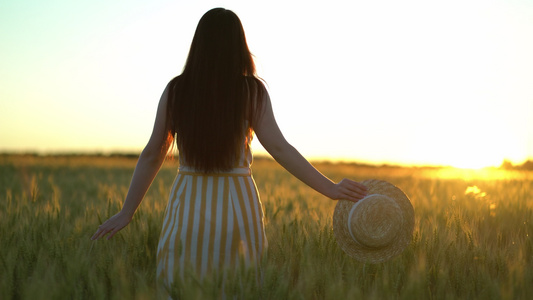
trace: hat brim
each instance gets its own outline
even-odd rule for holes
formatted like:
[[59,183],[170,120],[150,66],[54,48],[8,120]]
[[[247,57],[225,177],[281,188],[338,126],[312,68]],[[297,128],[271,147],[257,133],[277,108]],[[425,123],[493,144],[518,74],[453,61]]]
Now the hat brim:
[[393,199],[398,205],[403,216],[403,222],[399,229],[398,233],[392,241],[386,246],[377,248],[364,246],[353,240],[348,227],[348,221],[350,210],[355,203],[350,201],[342,200],[338,201],[335,208],[333,218],[333,231],[338,244],[343,251],[351,257],[361,262],[376,263],[380,263],[388,260],[402,253],[412,240],[412,235],[414,228],[414,209],[408,197],[404,194],[402,190],[388,182],[380,180],[367,180],[362,182],[368,189],[368,195],[375,194],[379,194],[387,196]]

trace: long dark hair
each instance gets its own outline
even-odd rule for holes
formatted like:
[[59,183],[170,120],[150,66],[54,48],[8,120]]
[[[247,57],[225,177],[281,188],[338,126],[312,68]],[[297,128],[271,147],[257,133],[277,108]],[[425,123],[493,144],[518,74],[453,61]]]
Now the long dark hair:
[[256,76],[255,65],[247,45],[243,27],[237,15],[231,11],[221,8],[216,8],[207,12],[200,20],[193,38],[188,57],[182,74],[171,81],[168,105],[168,115],[170,134],[175,136],[181,162],[198,170],[206,173],[231,169],[239,158],[242,148],[248,145],[254,122],[262,105],[265,88],[261,80]]

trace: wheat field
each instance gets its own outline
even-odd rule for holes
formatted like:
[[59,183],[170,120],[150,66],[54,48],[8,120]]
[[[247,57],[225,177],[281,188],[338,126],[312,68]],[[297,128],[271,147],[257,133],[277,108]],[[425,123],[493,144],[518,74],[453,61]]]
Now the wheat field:
[[[184,299],[202,299],[219,298],[219,285],[224,284],[227,298],[246,299],[533,299],[533,171],[473,170],[459,170],[447,168],[412,168],[363,166],[352,164],[316,163],[317,168],[335,181],[347,177],[359,180],[375,178],[389,181],[402,189],[410,198],[415,210],[415,228],[412,242],[403,254],[390,261],[376,265],[360,263],[345,255],[336,244],[332,229],[332,218],[335,202],[327,199],[299,182],[270,159],[257,159],[253,166],[253,173],[263,202],[269,249],[263,260],[263,282],[259,285],[249,271],[243,270],[235,272],[223,284],[215,277],[200,281],[192,275],[175,286],[176,293]],[[130,157],[80,156],[49,157],[14,155],[0,155],[0,299],[156,299],[155,261],[158,238],[169,191],[176,174],[176,162],[167,161],[153,183],[131,224],[110,240],[90,241],[90,237],[102,221],[120,210],[136,161]]]

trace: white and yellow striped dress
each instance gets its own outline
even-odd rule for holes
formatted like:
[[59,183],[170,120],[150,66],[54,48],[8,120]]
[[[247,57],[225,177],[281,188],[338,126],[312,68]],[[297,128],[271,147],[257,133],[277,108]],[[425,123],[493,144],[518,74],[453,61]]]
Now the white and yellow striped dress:
[[244,147],[240,161],[233,170],[222,173],[206,174],[198,173],[185,166],[180,166],[178,173],[173,185],[166,210],[157,251],[157,276],[167,287],[171,286],[177,276],[183,277],[186,268],[190,268],[201,278],[207,275],[212,271],[235,267],[243,260],[248,267],[259,267],[262,253],[267,245],[263,221],[263,209],[255,183],[251,174],[252,155],[249,147]]

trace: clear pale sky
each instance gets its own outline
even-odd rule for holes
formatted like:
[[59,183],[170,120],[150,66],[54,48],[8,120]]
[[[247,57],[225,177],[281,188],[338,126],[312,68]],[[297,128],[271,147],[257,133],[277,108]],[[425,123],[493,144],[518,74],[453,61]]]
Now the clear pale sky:
[[[237,12],[245,28],[250,49],[255,56],[259,74],[267,82],[278,122],[287,140],[308,158],[414,165],[449,165],[461,167],[498,166],[505,158],[519,164],[533,155],[533,1],[494,0],[398,1],[394,0],[308,1],[152,1],[122,0],[105,1],[29,0],[3,0],[0,6],[0,151],[82,152],[141,151],[150,136],[159,98],[167,82],[182,70],[196,25],[203,13],[214,7],[224,7]],[[259,143],[254,141],[255,153],[265,153]]]

